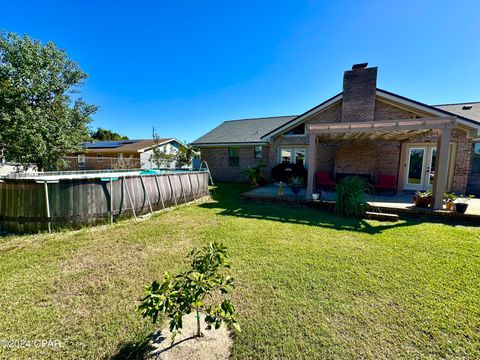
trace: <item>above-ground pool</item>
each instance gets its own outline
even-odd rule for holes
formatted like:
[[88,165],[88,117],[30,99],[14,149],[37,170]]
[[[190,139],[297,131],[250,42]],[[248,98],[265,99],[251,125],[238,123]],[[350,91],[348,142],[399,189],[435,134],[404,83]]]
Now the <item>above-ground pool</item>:
[[35,232],[67,227],[76,228],[97,222],[112,221],[124,217],[137,216],[201,198],[209,194],[208,185],[209,175],[208,171],[170,170],[137,171],[99,171],[17,174],[8,177],[0,178],[0,230],[10,232]]

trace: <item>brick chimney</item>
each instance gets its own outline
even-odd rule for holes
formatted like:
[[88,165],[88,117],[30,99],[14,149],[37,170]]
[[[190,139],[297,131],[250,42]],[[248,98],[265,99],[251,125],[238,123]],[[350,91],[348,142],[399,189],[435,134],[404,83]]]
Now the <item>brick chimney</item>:
[[352,67],[352,70],[348,70],[344,72],[343,89],[342,114],[342,122],[365,122],[374,120],[375,101],[377,74],[377,67],[373,67],[367,68],[368,63],[357,64]]

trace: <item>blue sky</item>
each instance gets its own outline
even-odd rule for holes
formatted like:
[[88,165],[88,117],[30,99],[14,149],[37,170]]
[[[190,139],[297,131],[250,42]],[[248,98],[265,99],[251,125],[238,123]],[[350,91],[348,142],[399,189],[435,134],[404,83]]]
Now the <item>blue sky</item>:
[[355,63],[366,62],[379,67],[378,87],[431,104],[470,101],[480,101],[480,2],[470,1],[292,1],[125,1],[21,1],[3,2],[0,14],[0,28],[29,35],[43,41],[51,40],[64,49],[90,75],[81,93],[87,101],[100,107],[92,125],[111,129],[132,138],[149,138],[154,125],[160,136],[172,136],[183,140],[192,141],[224,120],[253,117],[299,114],[341,91],[343,71]]

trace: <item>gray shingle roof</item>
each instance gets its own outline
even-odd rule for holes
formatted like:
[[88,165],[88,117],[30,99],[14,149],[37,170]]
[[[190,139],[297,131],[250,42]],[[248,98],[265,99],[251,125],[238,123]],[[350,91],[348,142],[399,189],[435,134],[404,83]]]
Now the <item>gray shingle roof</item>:
[[257,118],[226,121],[221,124],[206,134],[191,143],[195,145],[210,144],[235,143],[249,143],[262,142],[261,137],[266,134],[279,127],[296,117],[297,116],[281,116],[277,117]]
[[434,107],[438,108],[469,119],[474,120],[480,123],[480,102],[472,102],[468,103],[444,104],[438,105],[434,105]]

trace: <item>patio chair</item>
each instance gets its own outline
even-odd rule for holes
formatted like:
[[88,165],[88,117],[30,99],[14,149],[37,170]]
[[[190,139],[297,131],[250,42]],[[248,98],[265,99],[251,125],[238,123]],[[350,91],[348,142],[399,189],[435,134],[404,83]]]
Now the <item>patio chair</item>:
[[328,172],[316,172],[315,174],[317,187],[330,189],[336,187],[336,183],[330,177],[330,176]]
[[375,190],[380,191],[391,191],[395,192],[397,188],[397,176],[393,175],[381,175],[381,173],[378,177],[377,182],[374,186]]

